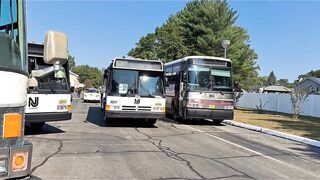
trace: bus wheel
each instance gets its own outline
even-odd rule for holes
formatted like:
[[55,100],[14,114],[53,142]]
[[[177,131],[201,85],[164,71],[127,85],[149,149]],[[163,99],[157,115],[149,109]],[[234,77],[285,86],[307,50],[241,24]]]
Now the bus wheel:
[[148,119],[147,122],[148,125],[151,126],[152,126],[156,123],[157,119]]
[[45,124],[45,122],[41,122],[37,123],[32,123],[30,124],[32,129],[39,130],[43,128]]
[[220,119],[216,120],[218,119],[213,119],[215,120],[212,120],[214,125],[221,125],[221,123],[223,122],[223,118],[222,120]]

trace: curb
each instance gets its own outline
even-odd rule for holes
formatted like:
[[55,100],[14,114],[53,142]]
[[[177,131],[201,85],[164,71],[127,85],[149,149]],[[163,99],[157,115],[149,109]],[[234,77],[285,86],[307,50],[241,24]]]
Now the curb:
[[320,141],[315,140],[298,136],[289,134],[282,132],[280,132],[278,131],[260,127],[246,124],[229,120],[224,120],[223,123],[226,124],[234,126],[243,128],[270,135],[298,142],[309,145],[317,147],[320,147]]

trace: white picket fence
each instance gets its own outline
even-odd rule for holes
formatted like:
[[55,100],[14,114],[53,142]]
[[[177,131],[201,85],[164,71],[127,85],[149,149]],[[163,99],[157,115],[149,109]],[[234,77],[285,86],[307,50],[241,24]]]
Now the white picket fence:
[[[237,104],[238,107],[243,108],[253,109],[257,109],[256,105],[257,106],[260,106],[260,100],[263,107],[262,109],[264,110],[291,114],[293,113],[292,108],[292,104],[290,98],[291,96],[288,94],[277,94],[271,93],[267,94],[263,93],[244,93],[240,98]],[[320,117],[320,95],[309,95],[302,107],[302,115],[310,116],[315,117]]]

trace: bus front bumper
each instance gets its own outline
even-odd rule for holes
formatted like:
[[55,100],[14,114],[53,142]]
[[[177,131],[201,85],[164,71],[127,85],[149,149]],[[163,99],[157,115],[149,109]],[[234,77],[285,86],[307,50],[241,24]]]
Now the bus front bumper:
[[214,109],[209,109],[191,108],[187,108],[186,111],[186,119],[205,119],[222,120],[233,120],[234,115],[234,111],[232,110]]
[[54,121],[61,121],[70,120],[72,116],[72,113],[70,112],[50,112],[46,113],[26,113],[25,116],[26,122],[33,123],[47,122]]
[[163,112],[148,112],[130,111],[105,111],[105,116],[108,118],[122,118],[139,119],[161,119],[165,118],[165,113]]
[[32,144],[27,141],[24,141],[24,144],[21,146],[16,146],[12,145],[6,148],[0,148],[0,179],[15,178],[20,177],[24,177],[29,175],[31,167],[32,151]]

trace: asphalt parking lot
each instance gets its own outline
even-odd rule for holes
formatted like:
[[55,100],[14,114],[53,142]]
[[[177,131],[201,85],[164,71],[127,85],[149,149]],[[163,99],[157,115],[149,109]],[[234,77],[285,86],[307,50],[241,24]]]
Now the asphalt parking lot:
[[45,125],[44,129],[37,131],[26,129],[26,138],[32,142],[34,146],[32,164],[32,177],[43,179],[303,179],[318,179],[320,175],[320,149],[294,142],[239,128],[226,125],[215,126],[208,121],[190,122],[183,124],[176,123],[170,120],[158,120],[154,126],[150,127],[144,125],[143,121],[135,121],[128,119],[109,124],[104,121],[98,103],[83,103],[77,100],[73,105],[73,120],[60,122],[52,122]]

